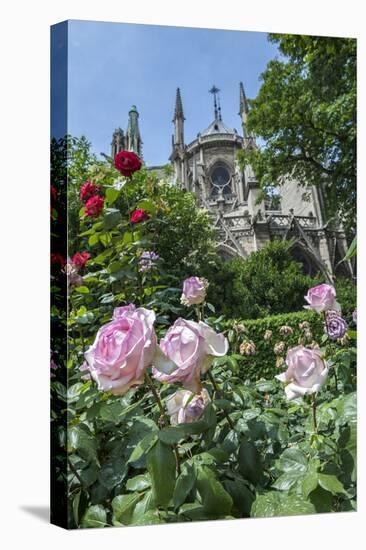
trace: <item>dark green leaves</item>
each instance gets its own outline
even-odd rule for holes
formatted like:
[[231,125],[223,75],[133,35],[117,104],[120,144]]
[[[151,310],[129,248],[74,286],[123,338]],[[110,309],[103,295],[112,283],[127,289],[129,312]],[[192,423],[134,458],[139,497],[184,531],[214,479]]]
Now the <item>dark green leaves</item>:
[[307,514],[311,514],[315,512],[315,508],[313,504],[299,496],[295,495],[290,495],[286,493],[271,491],[257,496],[253,504],[251,511],[251,517],[266,517],[287,516]]
[[239,470],[243,477],[248,480],[255,485],[260,481],[262,477],[262,473],[261,458],[259,453],[253,443],[247,441],[243,441],[240,445],[239,449],[238,460],[238,464]]
[[231,497],[220,482],[216,479],[215,475],[211,469],[205,466],[202,466],[198,468],[196,485],[202,499],[203,508],[206,513],[219,516],[224,516],[230,514],[233,502]]
[[175,481],[176,463],[174,454],[172,447],[159,440],[150,450],[147,456],[147,467],[150,475],[152,486],[152,493],[154,501],[157,506],[167,506],[172,498],[175,486]]
[[101,505],[94,505],[89,507],[85,513],[82,520],[82,527],[87,528],[99,528],[107,526],[107,514],[105,508]]

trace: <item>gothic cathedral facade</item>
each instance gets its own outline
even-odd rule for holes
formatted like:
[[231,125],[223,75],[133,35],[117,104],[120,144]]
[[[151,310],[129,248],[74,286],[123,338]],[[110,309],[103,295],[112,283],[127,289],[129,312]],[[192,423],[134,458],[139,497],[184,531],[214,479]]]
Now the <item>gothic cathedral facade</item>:
[[[352,265],[348,262],[339,263],[346,253],[347,241],[341,225],[325,219],[324,196],[319,186],[305,187],[288,177],[271,197],[265,199],[251,166],[241,169],[237,158],[238,150],[258,147],[255,138],[247,129],[248,104],[243,85],[239,84],[239,114],[241,122],[242,135],[223,122],[218,91],[214,85],[210,91],[214,101],[214,118],[207,128],[199,132],[193,141],[185,144],[184,129],[185,120],[181,92],[177,88],[173,120],[174,130],[170,159],[173,169],[172,184],[177,185],[195,194],[199,205],[207,209],[216,232],[216,246],[219,254],[227,259],[237,256],[245,258],[252,252],[264,247],[268,242],[277,239],[290,241],[292,256],[302,263],[304,272],[312,275],[319,272],[331,283],[335,275],[353,276]],[[125,135],[120,127],[114,132],[112,140],[112,157],[122,149],[132,150],[142,158],[142,143],[138,121],[139,115],[134,105],[129,113],[128,129]],[[153,171],[161,172],[163,167],[151,167]]]

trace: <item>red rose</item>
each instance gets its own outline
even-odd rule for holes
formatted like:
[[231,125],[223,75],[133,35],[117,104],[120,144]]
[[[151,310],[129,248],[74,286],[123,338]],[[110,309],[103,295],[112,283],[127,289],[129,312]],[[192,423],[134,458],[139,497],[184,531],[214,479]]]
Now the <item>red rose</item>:
[[89,217],[94,217],[94,218],[98,217],[102,210],[103,210],[104,204],[104,198],[98,195],[96,195],[90,198],[89,198],[85,205],[85,215]]
[[55,201],[56,201],[57,195],[57,191],[56,189],[52,184],[50,188],[51,194],[51,198]]
[[90,257],[90,253],[85,251],[86,252],[78,252],[73,255],[71,259],[72,264],[76,266],[77,268],[82,269],[86,264]]
[[131,223],[139,223],[145,221],[149,219],[149,217],[148,213],[144,210],[140,208],[138,209],[136,209],[131,215],[130,219]]
[[115,155],[114,162],[115,168],[125,176],[130,178],[134,172],[139,170],[142,165],[141,161],[138,156],[134,153],[129,151],[121,151]]
[[90,181],[85,181],[82,185],[80,189],[80,200],[85,203],[92,197],[98,195],[100,191],[100,186],[95,184]]
[[62,254],[58,253],[51,253],[51,264],[55,265],[57,264],[61,266],[59,267],[62,267],[66,264],[66,260],[64,256]]

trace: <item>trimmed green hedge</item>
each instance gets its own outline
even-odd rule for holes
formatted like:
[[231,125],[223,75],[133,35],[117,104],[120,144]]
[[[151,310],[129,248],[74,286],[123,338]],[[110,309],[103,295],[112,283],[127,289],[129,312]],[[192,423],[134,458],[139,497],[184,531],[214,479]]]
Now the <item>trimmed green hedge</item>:
[[[312,337],[304,340],[303,345],[310,345],[314,340],[319,343],[324,333],[323,316],[308,310],[303,311],[266,317],[261,319],[240,321],[236,320],[223,321],[222,326],[230,343],[231,354],[235,354],[239,367],[239,371],[244,380],[248,379],[253,381],[263,378],[271,378],[285,369],[276,367],[276,360],[277,356],[274,352],[274,345],[281,341],[285,343],[285,349],[280,357],[285,357],[288,348],[299,344],[299,339],[304,336],[304,330],[299,329],[299,324],[304,321],[310,322]],[[255,355],[242,355],[239,360],[240,344],[246,341],[253,341],[256,347]],[[286,336],[282,335],[279,329],[283,326],[290,326],[293,330],[293,334]],[[264,335],[267,330],[271,330],[273,334],[269,340],[264,340]],[[244,332],[241,328],[241,324],[245,328]]]

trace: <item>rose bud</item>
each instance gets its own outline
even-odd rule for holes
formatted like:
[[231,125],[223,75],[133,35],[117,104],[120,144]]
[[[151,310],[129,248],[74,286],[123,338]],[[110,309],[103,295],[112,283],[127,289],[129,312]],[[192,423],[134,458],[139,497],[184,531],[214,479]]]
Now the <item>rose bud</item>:
[[193,422],[199,419],[202,415],[206,406],[210,401],[209,395],[206,389],[202,389],[201,394],[195,394],[188,390],[179,390],[169,397],[166,402],[167,410],[170,417],[170,423],[174,425]]

